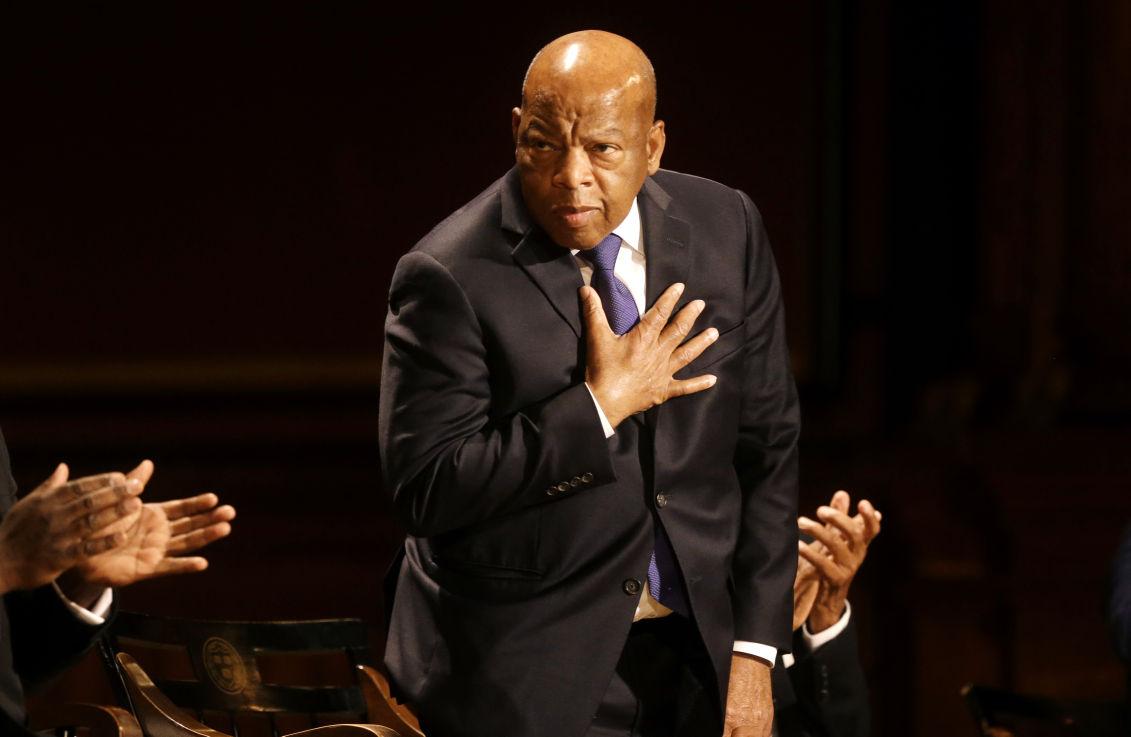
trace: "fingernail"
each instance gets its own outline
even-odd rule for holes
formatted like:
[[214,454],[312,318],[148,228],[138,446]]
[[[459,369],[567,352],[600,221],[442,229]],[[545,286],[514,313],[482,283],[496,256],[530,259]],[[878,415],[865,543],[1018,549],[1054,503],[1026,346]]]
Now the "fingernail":
[[713,341],[717,340],[719,335],[718,330],[712,327],[707,330],[709,340]]
[[677,295],[681,294],[684,292],[685,286],[683,283],[676,283],[675,286]]
[[709,378],[709,382],[708,386],[714,386],[717,382],[717,377],[714,375],[709,375],[708,378]]
[[696,310],[701,311],[705,308],[705,300],[698,299],[693,301],[692,305],[693,304]]
[[799,516],[798,521],[800,525],[810,525],[815,524],[813,520],[805,516]]
[[817,517],[825,517],[830,515],[833,511],[830,507],[824,506],[820,506],[817,510]]

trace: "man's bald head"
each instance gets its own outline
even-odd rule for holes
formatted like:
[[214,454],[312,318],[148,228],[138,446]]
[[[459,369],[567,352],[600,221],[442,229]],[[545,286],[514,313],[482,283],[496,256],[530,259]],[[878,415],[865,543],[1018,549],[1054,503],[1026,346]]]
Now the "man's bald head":
[[551,41],[534,56],[524,78],[522,90],[522,105],[543,95],[548,87],[575,82],[641,96],[639,99],[650,123],[655,117],[657,86],[653,65],[643,51],[631,41],[619,35],[599,30],[587,30],[568,34]]
[[585,249],[594,247],[625,219],[646,178],[657,171],[665,142],[664,123],[655,119],[656,83],[652,65],[639,47],[623,37],[600,31],[584,31],[557,38],[534,57],[523,83],[522,107],[512,110],[512,127],[525,204],[537,223],[562,247]]

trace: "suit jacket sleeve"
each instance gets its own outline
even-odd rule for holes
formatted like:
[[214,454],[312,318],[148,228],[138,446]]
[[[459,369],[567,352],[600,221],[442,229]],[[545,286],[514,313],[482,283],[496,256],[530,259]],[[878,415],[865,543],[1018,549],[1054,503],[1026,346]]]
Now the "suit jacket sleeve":
[[[400,519],[413,536],[434,536],[555,498],[548,488],[589,472],[591,486],[616,480],[596,407],[583,382],[505,416],[492,415],[492,386],[484,337],[472,306],[460,284],[439,261],[424,252],[414,251],[400,259],[390,289],[380,403],[380,443],[385,477]],[[538,350],[537,337],[531,336],[531,350]]]
[[[88,649],[103,628],[89,626],[81,622],[70,612],[51,586],[47,585],[31,591],[12,591],[3,596],[3,610],[0,614],[0,706],[13,720],[22,721],[22,696],[20,684],[34,685],[59,672]],[[0,434],[0,519],[16,503],[16,485],[12,478],[6,445]]]
[[792,587],[797,565],[797,445],[800,429],[799,406],[789,363],[779,279],[761,216],[746,195],[738,192],[746,215],[747,243],[745,325],[746,336],[743,405],[734,464],[743,496],[741,525],[733,562],[735,640],[763,643],[787,651],[791,642],[792,610]]
[[787,719],[798,726],[791,733],[816,737],[866,737],[870,730],[870,712],[866,682],[858,656],[858,647],[854,620],[850,618],[846,629],[838,636],[811,652],[805,652],[798,641],[795,645],[795,663],[787,671],[797,701]]

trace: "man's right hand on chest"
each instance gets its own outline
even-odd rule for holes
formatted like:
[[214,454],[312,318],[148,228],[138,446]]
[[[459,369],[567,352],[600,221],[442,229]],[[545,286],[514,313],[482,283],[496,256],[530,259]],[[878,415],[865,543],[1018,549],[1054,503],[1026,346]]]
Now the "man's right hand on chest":
[[706,304],[701,300],[692,301],[671,317],[685,286],[679,283],[669,286],[636,326],[623,335],[616,335],[610,327],[599,296],[590,286],[580,289],[587,348],[586,382],[609,422],[614,428],[627,417],[660,404],[671,398],[704,391],[715,384],[716,376],[708,374],[682,380],[673,379],[673,375],[701,355],[719,337],[716,328],[709,328],[684,342]]

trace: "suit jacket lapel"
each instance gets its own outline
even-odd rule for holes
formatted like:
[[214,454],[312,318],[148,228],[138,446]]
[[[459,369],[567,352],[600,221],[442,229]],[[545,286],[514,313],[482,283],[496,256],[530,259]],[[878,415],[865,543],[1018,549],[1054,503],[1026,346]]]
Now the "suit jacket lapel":
[[669,212],[671,198],[652,178],[648,178],[642,188],[639,203],[643,227],[646,264],[646,307],[650,308],[665,289],[675,282],[687,282],[690,260],[688,248],[690,237],[690,228],[687,222],[673,216]]
[[580,311],[578,290],[583,284],[580,270],[569,250],[554,243],[530,218],[523,204],[517,170],[512,168],[505,177],[501,191],[502,225],[504,229],[518,234],[522,237],[512,251],[512,256],[518,264],[536,284],[562,318],[568,323],[575,334],[581,337]]
[[[639,196],[646,264],[646,307],[650,309],[664,290],[674,283],[681,282],[686,284],[689,272],[690,256],[689,252],[690,228],[687,222],[669,214],[670,196],[652,178],[647,178]],[[646,412],[645,424],[655,433],[657,427],[662,404]],[[688,289],[677,305],[676,311],[690,299],[685,295],[693,290]]]

